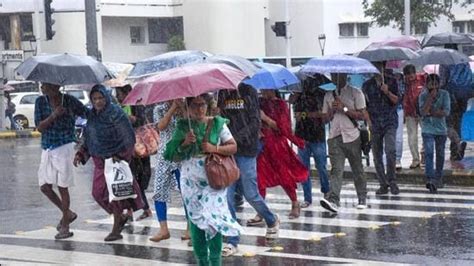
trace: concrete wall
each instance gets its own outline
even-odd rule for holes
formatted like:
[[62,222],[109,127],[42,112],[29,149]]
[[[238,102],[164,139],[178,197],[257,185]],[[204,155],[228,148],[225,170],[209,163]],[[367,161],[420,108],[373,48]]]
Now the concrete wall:
[[202,50],[217,54],[233,54],[248,57],[260,56],[265,54],[265,49],[264,6],[265,0],[185,0],[183,5],[184,25],[184,32],[186,48]]

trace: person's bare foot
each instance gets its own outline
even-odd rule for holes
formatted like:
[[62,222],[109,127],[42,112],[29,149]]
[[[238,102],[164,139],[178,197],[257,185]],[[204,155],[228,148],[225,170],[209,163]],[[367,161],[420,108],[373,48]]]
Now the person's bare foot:
[[139,221],[147,218],[152,216],[152,213],[150,209],[146,210],[144,210],[142,214],[137,218],[137,221]]
[[294,202],[292,202],[292,206],[291,210],[289,214],[289,219],[295,219],[299,217],[300,215],[300,206],[298,202],[296,201]]
[[170,236],[169,232],[165,233],[163,233],[160,231],[159,233],[154,236],[148,239],[151,241],[155,242],[159,242],[163,240],[169,239],[170,237]]
[[181,238],[181,240],[185,241],[186,240],[190,240],[191,238],[189,233],[190,232],[186,230],[182,235]]

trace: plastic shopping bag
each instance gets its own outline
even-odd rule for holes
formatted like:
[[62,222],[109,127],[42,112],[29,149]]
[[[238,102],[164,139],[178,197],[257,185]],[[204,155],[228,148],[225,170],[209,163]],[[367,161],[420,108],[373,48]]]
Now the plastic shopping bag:
[[109,201],[117,201],[137,197],[133,189],[133,176],[130,168],[128,163],[123,160],[114,162],[112,158],[110,158],[105,160],[104,172],[108,190],[109,197]]

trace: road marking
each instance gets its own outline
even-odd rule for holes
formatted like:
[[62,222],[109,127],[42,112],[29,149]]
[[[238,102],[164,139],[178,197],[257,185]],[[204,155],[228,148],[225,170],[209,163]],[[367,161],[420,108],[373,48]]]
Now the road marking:
[[[0,244],[1,255],[2,259],[23,260],[27,259],[39,262],[69,265],[67,264],[82,264],[86,263],[92,265],[138,265],[136,264],[145,265],[174,265],[179,266],[188,264],[168,263],[170,262],[159,261],[155,259],[151,260],[141,259],[105,254],[98,254],[74,251],[58,250],[44,248],[20,246],[18,245],[12,245]],[[51,231],[47,239],[50,240],[55,233]],[[11,236],[18,237],[17,235],[8,235],[9,238]]]
[[[333,236],[332,233],[319,232],[309,231],[289,230],[285,229],[279,229],[279,238],[292,239],[304,240],[308,240],[312,238],[317,237],[323,238]],[[248,227],[244,226],[243,235],[254,236],[259,236],[264,237],[266,233],[266,228],[254,227]],[[151,219],[146,220],[138,221],[130,223],[134,226],[145,226],[155,228],[159,228],[160,226],[157,220]],[[176,221],[172,221],[168,220],[168,227],[171,229],[185,230],[187,226],[187,222],[183,221],[182,222]],[[89,223],[106,224],[113,224],[113,221],[110,217],[105,219],[95,220],[90,220]]]
[[[331,218],[315,217],[307,217],[301,216],[297,219],[290,219],[285,216],[280,215],[280,221],[286,223],[299,223],[319,225],[338,226],[344,227],[363,228],[371,228],[374,226],[382,226],[390,224],[390,222],[369,221],[350,219]],[[168,214],[180,216],[184,216],[184,208],[169,208],[167,211]],[[249,219],[254,218],[255,214],[251,213],[241,213],[237,213],[238,218],[245,220]],[[287,200],[287,196],[285,196]]]
[[[87,261],[88,264],[106,265],[131,265],[136,264],[155,265],[184,265],[160,262],[156,260],[134,259],[126,257],[103,254],[94,254],[82,252],[55,250],[39,248],[34,248],[12,245],[0,245],[0,250],[2,250],[2,257],[14,259],[23,259],[27,258],[32,260],[63,264],[80,263]],[[67,241],[76,242],[131,245],[162,248],[186,251],[192,251],[192,247],[188,247],[186,242],[176,238],[172,238],[158,243],[148,241],[149,236],[136,234],[129,234],[121,233],[125,238],[109,243],[104,242],[103,237],[108,233],[101,231],[73,230],[75,234],[72,238],[61,240],[59,241]],[[292,253],[276,252],[270,247],[247,245],[239,245],[237,256],[254,255],[285,258],[293,258],[314,261],[325,261],[341,263],[348,263],[362,265],[399,265],[401,264],[387,262],[347,258],[304,255]],[[46,240],[51,240],[53,236],[57,233],[55,229],[51,228],[27,232],[23,235],[16,235],[0,234],[1,237]],[[10,247],[9,257],[4,256],[5,247]]]
[[[474,193],[474,188],[470,187],[446,186],[448,187],[442,188],[441,187],[440,191],[450,192],[461,193]],[[416,190],[428,191],[425,186],[415,185],[416,184],[410,185],[398,184],[398,185],[401,190],[418,191]],[[380,185],[373,183],[368,183],[366,188],[374,189],[378,189]],[[343,188],[348,189],[354,190],[355,188],[354,184],[347,184],[343,185]],[[445,194],[437,194],[440,195],[447,195]],[[404,193],[406,192],[400,192],[402,193],[400,194]]]
[[[439,202],[415,201],[406,200],[392,199],[388,199],[371,198],[367,199],[367,204],[390,205],[413,206],[428,207],[456,208],[465,208],[470,209],[474,204],[474,203],[461,203]],[[288,196],[279,194],[268,194],[265,199],[276,200],[289,200]],[[352,200],[353,198],[341,198],[341,203],[342,203],[348,200]],[[302,193],[298,193],[298,197],[302,197]],[[354,197],[354,202],[357,200]]]

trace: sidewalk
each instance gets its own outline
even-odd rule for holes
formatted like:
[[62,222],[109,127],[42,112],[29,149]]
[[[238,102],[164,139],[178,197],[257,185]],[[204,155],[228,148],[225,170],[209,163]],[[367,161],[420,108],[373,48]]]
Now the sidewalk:
[[14,131],[10,130],[6,130],[4,131],[0,131],[0,139],[13,138],[33,138],[40,137],[41,135],[41,133],[37,131],[29,130]]

